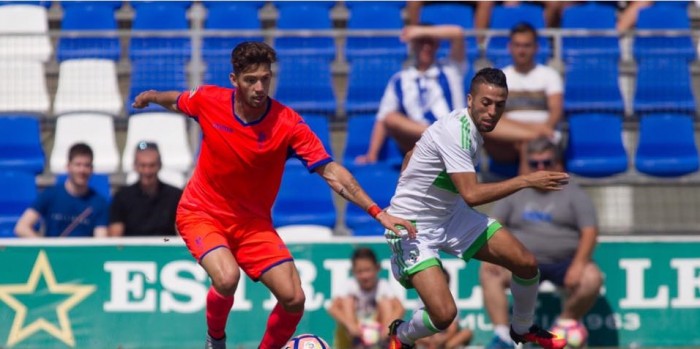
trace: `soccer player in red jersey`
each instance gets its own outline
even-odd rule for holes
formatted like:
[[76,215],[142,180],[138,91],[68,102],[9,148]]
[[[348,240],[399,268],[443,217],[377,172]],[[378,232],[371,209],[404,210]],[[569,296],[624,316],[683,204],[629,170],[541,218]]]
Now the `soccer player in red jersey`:
[[207,272],[213,282],[207,297],[206,315],[208,330],[205,348],[225,349],[225,325],[233,303],[233,296],[240,279],[239,267],[253,280],[262,282],[279,301],[271,313],[259,349],[279,349],[291,338],[303,314],[305,298],[291,254],[274,229],[271,217],[271,209],[279,189],[286,160],[290,154],[299,158],[311,172],[316,172],[337,192],[347,200],[365,209],[384,227],[398,233],[397,225],[408,231],[409,236],[415,236],[415,228],[407,221],[390,215],[379,208],[346,169],[332,160],[319,139],[297,113],[268,96],[272,76],[271,64],[276,61],[276,52],[262,42],[243,42],[232,51],[233,72],[229,75],[234,89],[203,85],[188,92],[149,90],[138,95],[132,105],[136,108],[143,108],[154,102],[173,112],[182,112],[199,121],[204,136],[198,161],[193,174],[183,193],[177,212],[176,225],[189,250]]

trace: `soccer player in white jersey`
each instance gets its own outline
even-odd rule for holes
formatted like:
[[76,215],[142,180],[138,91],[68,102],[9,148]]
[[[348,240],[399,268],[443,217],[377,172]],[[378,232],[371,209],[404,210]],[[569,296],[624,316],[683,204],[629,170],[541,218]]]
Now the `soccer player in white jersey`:
[[503,266],[512,272],[513,313],[510,333],[515,343],[533,342],[547,349],[561,349],[566,345],[566,341],[551,334],[533,323],[539,280],[539,272],[535,256],[496,221],[476,211],[472,207],[494,201],[527,187],[543,190],[560,190],[568,181],[568,175],[562,172],[539,171],[494,183],[479,183],[475,172],[482,146],[482,133],[489,132],[495,128],[504,111],[508,92],[505,76],[501,70],[493,68],[483,68],[472,79],[466,109],[456,110],[439,120],[428,128],[404,160],[404,167],[388,212],[392,215],[413,221],[417,229],[416,235],[401,231],[401,235],[388,231],[384,234],[393,252],[392,267],[394,276],[404,287],[416,289],[425,307],[414,312],[409,321],[395,320],[390,326],[390,349],[403,349],[412,348],[416,340],[439,332],[449,326],[457,314],[456,306],[442,272],[439,250],[454,255],[467,261],[472,258]]

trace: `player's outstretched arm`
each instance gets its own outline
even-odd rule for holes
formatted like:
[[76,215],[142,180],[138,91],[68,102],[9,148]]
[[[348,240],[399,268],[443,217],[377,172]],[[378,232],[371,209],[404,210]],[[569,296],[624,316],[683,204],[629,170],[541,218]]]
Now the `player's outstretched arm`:
[[173,112],[179,112],[177,105],[177,99],[181,92],[175,91],[163,91],[149,90],[143,92],[136,96],[132,105],[135,108],[141,109],[147,107],[151,103],[155,103],[160,105],[166,109]]
[[537,171],[532,173],[515,177],[504,181],[492,183],[479,183],[475,172],[471,172],[449,173],[451,179],[460,194],[467,204],[472,207],[495,201],[522,189],[529,187],[544,190],[561,190],[562,186],[568,183],[568,174],[562,172],[546,171]]
[[318,167],[316,171],[329,185],[335,191],[345,199],[360,207],[374,218],[387,229],[391,230],[398,235],[401,235],[396,225],[402,226],[407,230],[409,237],[415,238],[416,232],[415,227],[407,220],[395,217],[380,209],[361,187],[357,181],[348,170],[341,165],[333,162]]

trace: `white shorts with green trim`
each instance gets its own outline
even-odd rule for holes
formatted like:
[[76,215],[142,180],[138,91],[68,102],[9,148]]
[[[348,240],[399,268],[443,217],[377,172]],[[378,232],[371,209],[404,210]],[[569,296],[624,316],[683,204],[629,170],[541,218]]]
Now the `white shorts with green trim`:
[[413,288],[409,280],[410,276],[433,266],[440,266],[439,251],[454,255],[468,262],[474,255],[497,230],[501,228],[500,223],[489,217],[464,205],[457,205],[457,208],[453,214],[442,222],[426,224],[416,221],[417,235],[416,239],[409,239],[406,232],[402,230],[402,235],[398,236],[390,230],[385,230],[385,237],[392,251],[392,272],[397,281],[407,288]]

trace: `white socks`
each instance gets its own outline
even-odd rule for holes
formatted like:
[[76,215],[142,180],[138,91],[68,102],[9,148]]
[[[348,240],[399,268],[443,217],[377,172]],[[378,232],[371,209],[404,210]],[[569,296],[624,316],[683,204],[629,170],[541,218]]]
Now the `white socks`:
[[537,299],[539,284],[540,274],[538,269],[537,275],[530,279],[522,279],[514,275],[512,276],[511,291],[513,298],[513,304],[512,327],[515,332],[519,334],[527,333],[532,325],[534,320],[534,312]]
[[433,324],[424,308],[420,308],[414,312],[410,320],[401,324],[397,330],[397,335],[400,341],[405,344],[413,345],[417,339],[429,336],[434,334],[440,332]]

